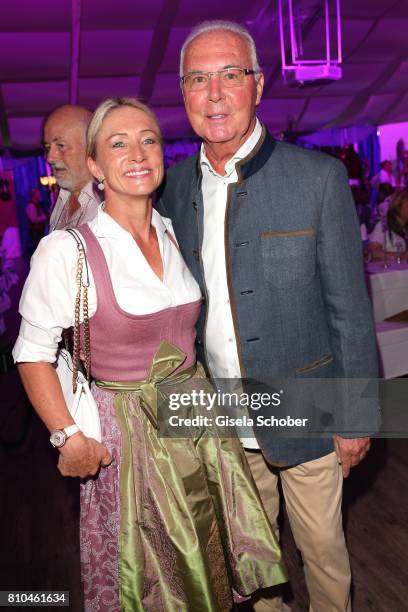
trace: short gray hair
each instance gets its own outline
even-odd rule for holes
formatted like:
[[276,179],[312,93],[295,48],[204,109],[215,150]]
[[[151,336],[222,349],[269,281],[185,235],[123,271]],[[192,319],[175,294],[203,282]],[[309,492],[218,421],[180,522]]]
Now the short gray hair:
[[157,128],[161,143],[162,143],[162,136],[160,126],[157,118],[154,112],[146,105],[136,98],[130,97],[111,97],[106,99],[96,108],[89,125],[87,132],[87,143],[86,154],[94,160],[96,156],[96,139],[105,118],[111,111],[121,107],[131,107],[146,113],[154,122]]
[[[221,20],[208,20],[200,23],[191,30],[182,47],[180,53],[180,59],[179,74],[181,78],[183,75],[183,67],[186,48],[195,38],[204,33],[216,31],[229,31],[234,33],[243,38],[248,45],[252,64],[251,68],[257,72],[261,71],[258,59],[255,41],[247,29],[243,26],[233,21]],[[259,74],[255,76],[259,79]]]

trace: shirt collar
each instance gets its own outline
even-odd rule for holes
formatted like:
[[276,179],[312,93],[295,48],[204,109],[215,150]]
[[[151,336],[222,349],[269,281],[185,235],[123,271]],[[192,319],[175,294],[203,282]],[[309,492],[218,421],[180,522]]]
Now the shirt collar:
[[80,199],[85,196],[87,196],[91,199],[98,201],[96,202],[101,202],[102,198],[102,192],[98,189],[96,184],[94,180],[91,180],[90,182],[86,184],[84,188],[81,191],[79,198]]
[[[233,156],[231,159],[226,162],[225,167],[226,176],[229,176],[235,170],[235,166],[238,161],[246,157],[254,148],[258,142],[262,134],[262,126],[257,117],[256,119],[256,123],[253,131],[249,138],[248,138]],[[200,152],[200,161],[201,167],[206,166],[211,173],[217,176],[221,176],[213,169],[211,164],[206,155],[204,143],[202,142]]]
[[[101,193],[97,188],[94,180],[91,180],[86,184],[80,192],[78,199],[78,201],[81,206],[88,203],[90,198],[91,199],[97,202],[101,202]],[[68,201],[71,195],[71,192],[63,188],[60,188],[59,197],[64,204]]]
[[[93,220],[89,224],[97,237],[109,237],[123,239],[131,234],[126,230],[107,213],[103,210],[104,204],[103,202],[98,210],[97,214]],[[164,235],[171,225],[170,219],[164,218],[153,208],[152,215],[152,225],[156,230],[159,237],[163,240]]]

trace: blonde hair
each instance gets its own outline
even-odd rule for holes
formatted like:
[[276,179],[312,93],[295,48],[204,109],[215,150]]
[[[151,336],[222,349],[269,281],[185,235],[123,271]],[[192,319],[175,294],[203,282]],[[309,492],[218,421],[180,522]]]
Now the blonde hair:
[[96,109],[89,124],[87,132],[87,142],[86,153],[89,158],[96,159],[96,139],[104,120],[109,113],[114,110],[121,107],[131,107],[146,113],[154,122],[162,144],[162,136],[160,126],[157,118],[154,112],[146,105],[136,98],[130,97],[111,97],[104,100]]

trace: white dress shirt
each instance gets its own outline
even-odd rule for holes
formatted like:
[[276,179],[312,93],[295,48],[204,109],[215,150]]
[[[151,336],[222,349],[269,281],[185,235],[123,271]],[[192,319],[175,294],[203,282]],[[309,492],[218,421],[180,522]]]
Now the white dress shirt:
[[377,189],[380,184],[383,183],[387,183],[394,187],[396,186],[396,180],[393,174],[389,173],[385,170],[381,169],[379,173],[378,173],[371,179],[371,183],[372,187]]
[[[114,221],[108,214],[99,209],[96,217],[89,224],[103,251],[109,268],[115,296],[121,309],[131,314],[146,314],[156,312],[166,308],[196,301],[201,297],[200,289],[187,268],[177,247],[168,236],[168,231],[174,236],[171,221],[153,210],[152,223],[156,230],[163,263],[164,277],[162,282],[151,268],[131,234]],[[62,330],[74,325],[74,307],[76,292],[77,245],[72,236],[67,231],[57,230],[41,240],[31,260],[31,270],[23,290],[19,308],[22,319],[19,335],[13,350],[13,357],[16,362],[33,362],[37,361],[54,362],[58,344],[61,339]],[[97,297],[92,272],[90,268],[90,286],[88,290],[89,317],[93,317],[97,307]]]
[[[241,373],[227,282],[225,254],[225,218],[228,184],[237,182],[238,178],[236,168],[236,163],[248,155],[256,145],[261,137],[262,127],[257,118],[254,130],[248,139],[225,165],[225,175],[221,176],[212,167],[205,153],[204,143],[201,147],[200,162],[203,176],[202,183],[202,189],[204,205],[204,226],[202,250],[202,257],[205,279],[208,295],[206,333],[205,339],[209,370],[214,378],[232,379],[241,377]],[[240,436],[241,441],[246,448],[259,448],[255,438],[244,438]]]
[[94,181],[89,181],[81,191],[78,198],[79,207],[69,219],[68,216],[68,205],[71,194],[68,190],[61,188],[56,202],[51,214],[49,223],[51,232],[56,229],[75,228],[83,224],[90,222],[96,215],[101,201],[101,193],[97,188]]

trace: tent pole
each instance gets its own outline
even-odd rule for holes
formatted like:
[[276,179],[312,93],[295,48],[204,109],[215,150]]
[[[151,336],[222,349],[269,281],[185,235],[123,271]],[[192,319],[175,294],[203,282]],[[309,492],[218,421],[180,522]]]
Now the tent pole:
[[81,24],[81,4],[82,0],[72,0],[72,14],[71,37],[71,61],[70,84],[70,93],[69,98],[70,104],[77,104],[78,98],[78,83],[79,61],[80,42]]
[[1,83],[0,86],[0,132],[2,137],[4,148],[11,148],[11,139],[9,126],[5,103]]

